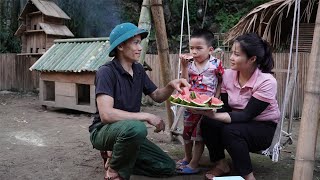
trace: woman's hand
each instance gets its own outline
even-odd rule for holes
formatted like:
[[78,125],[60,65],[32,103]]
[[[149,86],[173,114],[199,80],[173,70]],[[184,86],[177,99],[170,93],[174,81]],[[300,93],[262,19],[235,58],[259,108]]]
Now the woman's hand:
[[202,110],[190,108],[187,108],[190,112],[194,114],[198,114],[206,116],[212,118],[214,115],[216,111],[215,109],[211,110]]
[[211,119],[212,119],[225,123],[231,123],[231,118],[229,114],[225,112],[221,113],[220,111],[220,113],[216,113],[216,109],[210,110],[199,110],[188,108],[189,111],[194,114],[198,114],[206,116]]
[[188,80],[181,78],[183,79],[176,79],[169,82],[169,85],[173,88],[177,90],[177,91],[181,93],[182,91],[181,87],[182,89],[182,87],[186,87],[190,88],[192,86],[186,81]]

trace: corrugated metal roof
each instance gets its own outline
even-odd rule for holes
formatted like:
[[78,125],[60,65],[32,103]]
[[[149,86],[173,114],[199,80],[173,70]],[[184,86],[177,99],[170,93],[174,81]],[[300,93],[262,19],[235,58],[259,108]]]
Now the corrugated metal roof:
[[67,39],[55,40],[53,46],[43,55],[40,58],[29,70],[35,70],[43,72],[78,72],[89,71],[93,72],[97,70],[100,66],[113,59],[107,55],[107,49],[109,46],[109,42],[108,38],[83,38],[81,39]]
[[63,25],[59,25],[43,23],[39,23],[40,27],[44,30],[46,34],[53,35],[57,35],[70,37],[74,37],[73,33],[69,30],[67,26]]
[[24,17],[26,13],[29,13],[30,9],[33,9],[29,6],[35,5],[37,9],[43,13],[44,15],[53,17],[66,19],[70,20],[71,18],[62,10],[52,1],[46,0],[29,0],[23,10],[20,16],[20,18],[24,18]]

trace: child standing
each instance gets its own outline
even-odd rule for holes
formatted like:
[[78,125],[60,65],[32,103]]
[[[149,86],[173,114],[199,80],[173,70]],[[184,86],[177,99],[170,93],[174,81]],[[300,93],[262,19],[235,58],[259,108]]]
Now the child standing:
[[[187,79],[191,85],[191,91],[195,91],[199,94],[204,94],[211,96],[219,97],[220,95],[221,74],[219,75],[218,71],[222,66],[221,61],[211,55],[213,53],[214,35],[208,30],[201,29],[193,32],[190,41],[189,45],[191,54],[180,55],[182,72],[181,73],[181,77]],[[198,165],[199,167],[199,161],[204,150],[204,144],[202,140],[200,129],[200,120],[202,116],[197,114],[193,114],[186,109],[184,116],[184,125],[183,138],[185,143],[184,147],[185,149],[185,157],[181,160],[177,162],[177,172],[183,174],[193,174],[199,172]],[[192,56],[193,61],[189,62]]]

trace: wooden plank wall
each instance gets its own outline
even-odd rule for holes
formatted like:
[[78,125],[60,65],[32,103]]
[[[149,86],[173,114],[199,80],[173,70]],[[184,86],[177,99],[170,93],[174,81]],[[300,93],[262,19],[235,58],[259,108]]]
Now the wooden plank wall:
[[15,64],[15,60],[16,54],[0,54],[0,90],[8,90],[13,89],[14,85],[14,79],[16,79],[15,73],[16,75]]
[[[304,88],[307,76],[307,73],[309,53],[298,53],[298,70],[299,68],[296,90],[295,94],[295,98],[294,117],[301,117],[303,103],[304,95]],[[283,98],[284,98],[287,70],[289,55],[288,53],[274,53],[273,57],[275,62],[274,75],[276,77],[278,84],[278,92],[277,97],[280,108],[282,108]],[[161,87],[163,86],[160,80],[160,68],[159,62],[156,55],[146,55],[146,61],[151,67],[154,71],[148,71],[147,73],[152,80],[157,86]],[[178,62],[178,55],[174,54],[171,54],[170,57],[171,70],[172,74],[172,79],[177,78]],[[229,63],[230,53],[226,52],[223,57],[223,63],[226,68],[229,68]],[[287,111],[288,114],[291,111]],[[293,53],[293,58],[295,55]]]
[[0,54],[0,90],[9,90],[28,91],[33,90],[39,87],[39,73],[34,71],[33,72],[29,71],[29,69],[34,63],[37,59],[35,58],[23,56],[18,56],[15,54]]

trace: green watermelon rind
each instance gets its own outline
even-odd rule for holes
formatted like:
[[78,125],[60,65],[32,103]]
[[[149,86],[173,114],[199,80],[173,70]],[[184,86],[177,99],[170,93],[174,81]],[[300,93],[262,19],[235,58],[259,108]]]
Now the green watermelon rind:
[[190,99],[197,99],[198,98],[197,95],[194,91],[191,91],[190,94]]
[[214,104],[216,105],[211,104],[210,107],[221,107],[225,104],[222,103],[220,104]]
[[198,107],[204,107],[207,105],[205,103],[201,103],[201,104],[196,102],[193,100],[192,99],[190,104],[193,106]]
[[176,98],[175,99],[174,95],[172,95],[169,97],[169,101],[174,101]]
[[212,104],[212,101],[210,102],[211,106],[216,107],[220,107],[224,105],[224,104],[220,99],[221,103],[217,104]]

